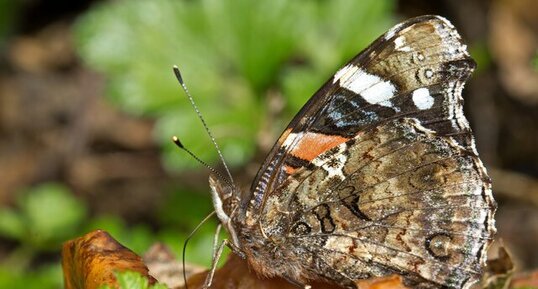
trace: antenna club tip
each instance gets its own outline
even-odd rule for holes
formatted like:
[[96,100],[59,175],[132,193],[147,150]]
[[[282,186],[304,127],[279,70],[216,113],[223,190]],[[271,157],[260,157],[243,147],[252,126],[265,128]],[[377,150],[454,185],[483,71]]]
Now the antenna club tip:
[[178,147],[183,148],[185,147],[183,145],[177,136],[173,136],[172,139],[172,140]]
[[174,72],[176,77],[182,86],[183,84],[184,83],[179,69],[177,65],[175,65],[173,66],[173,70]]

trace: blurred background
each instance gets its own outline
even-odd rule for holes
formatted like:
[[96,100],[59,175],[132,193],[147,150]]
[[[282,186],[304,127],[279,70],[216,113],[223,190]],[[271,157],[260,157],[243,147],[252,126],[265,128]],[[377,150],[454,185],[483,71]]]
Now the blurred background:
[[[177,64],[240,184],[247,189],[265,155],[289,121],[311,95],[342,65],[390,27],[401,20],[424,14],[439,14],[451,20],[463,36],[478,67],[464,92],[466,114],[475,132],[479,152],[494,181],[494,193],[499,205],[497,216],[498,236],[513,254],[519,271],[538,268],[538,60],[538,0],[471,0],[467,1],[385,0],[346,1],[224,0],[179,1],[165,0],[96,1],[40,0],[1,0],[0,5],[0,288],[63,288],[59,254],[62,242],[98,228],[105,229],[126,246],[142,255],[156,240],[168,244],[178,256],[185,237],[212,209],[207,182],[208,171],[170,142],[171,135],[178,135],[186,146],[202,159],[219,167],[215,150],[172,73],[172,65]],[[211,240],[216,221],[203,227],[189,247],[188,261],[207,266],[210,261]]]

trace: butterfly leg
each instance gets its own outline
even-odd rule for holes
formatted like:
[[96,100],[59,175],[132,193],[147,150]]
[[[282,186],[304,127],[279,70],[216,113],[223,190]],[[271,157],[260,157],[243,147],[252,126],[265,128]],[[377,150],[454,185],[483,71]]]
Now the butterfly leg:
[[218,262],[223,252],[224,247],[229,243],[227,239],[224,239],[219,245],[218,243],[218,239],[221,227],[221,223],[217,227],[214,238],[213,245],[213,252],[212,263],[211,268],[205,280],[204,284],[202,288],[205,289],[209,288],[212,284],[212,283]]
[[217,226],[214,234],[212,252],[212,262],[216,261],[215,260],[215,256],[217,251],[218,245],[218,240],[220,233],[220,232],[222,228],[222,224],[220,222]]

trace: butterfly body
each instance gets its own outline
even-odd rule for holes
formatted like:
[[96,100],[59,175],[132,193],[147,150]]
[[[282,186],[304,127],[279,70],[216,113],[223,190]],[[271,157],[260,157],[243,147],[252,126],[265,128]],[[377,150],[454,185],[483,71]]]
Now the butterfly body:
[[496,206],[491,193],[491,183],[484,167],[477,154],[469,125],[462,111],[462,88],[475,66],[457,32],[447,20],[438,16],[422,16],[398,24],[338,71],[305,105],[282,134],[259,171],[250,191],[245,195],[214,177],[209,178],[217,214],[231,236],[232,247],[247,260],[254,271],[265,277],[281,276],[297,284],[307,284],[313,280],[323,280],[354,289],[356,280],[399,273],[409,286],[429,288],[467,288],[479,279],[488,246],[495,231],[493,216]]

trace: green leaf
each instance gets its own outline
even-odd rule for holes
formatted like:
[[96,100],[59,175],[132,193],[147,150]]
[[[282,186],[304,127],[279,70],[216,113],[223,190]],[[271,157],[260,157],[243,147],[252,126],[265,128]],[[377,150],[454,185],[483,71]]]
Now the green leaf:
[[25,271],[15,270],[11,267],[0,265],[0,288],[21,289],[52,289],[63,288],[62,272],[60,264],[53,264],[55,265],[41,266],[31,270]]
[[72,194],[65,186],[54,183],[47,183],[31,189],[25,193],[19,204],[27,229],[27,240],[37,246],[47,246],[47,244],[56,244],[74,236],[78,231],[78,227],[82,222],[86,215],[86,209],[84,205],[72,195]]
[[18,208],[14,209],[2,208],[0,211],[0,235],[15,239],[32,248],[49,249],[54,249],[63,241],[76,235],[79,231],[79,227],[86,215],[86,209],[83,203],[76,199],[66,187],[55,183],[46,183],[27,190],[22,192],[21,196],[17,203]]
[[2,208],[0,211],[0,235],[10,238],[15,239],[23,239],[25,231],[25,226],[24,222],[22,218],[19,214],[12,210],[7,208]]
[[120,288],[125,289],[144,289],[148,288],[148,280],[141,275],[141,274],[134,272],[124,272],[122,273],[117,273],[116,276],[118,282],[120,286]]

